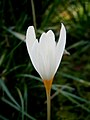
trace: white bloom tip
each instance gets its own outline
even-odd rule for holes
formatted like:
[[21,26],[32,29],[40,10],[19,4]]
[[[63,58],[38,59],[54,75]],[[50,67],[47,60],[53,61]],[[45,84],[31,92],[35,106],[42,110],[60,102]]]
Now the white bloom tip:
[[35,31],[33,26],[29,26],[27,30],[26,37],[26,43],[27,49],[33,65],[41,77],[45,82],[44,84],[48,84],[46,80],[52,80],[52,79],[54,76],[59,66],[65,49],[66,39],[66,30],[63,23],[61,23],[61,27],[59,39],[57,43],[55,41],[55,36],[52,30],[50,30],[46,33],[43,33],[40,38],[39,43],[38,40],[36,38]]

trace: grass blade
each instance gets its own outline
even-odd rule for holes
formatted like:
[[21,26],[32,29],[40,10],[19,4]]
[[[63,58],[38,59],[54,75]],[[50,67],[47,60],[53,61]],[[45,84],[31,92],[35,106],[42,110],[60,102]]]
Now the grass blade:
[[0,120],[10,120],[4,117],[5,116],[0,115]]
[[24,113],[23,115],[24,111],[24,103],[22,95],[20,90],[18,89],[20,88],[16,88],[19,95],[20,100],[21,102],[21,106],[22,116],[22,120],[24,120]]
[[[15,109],[20,112],[22,112],[21,109],[22,108],[19,108],[9,101],[4,98],[1,99],[1,100]],[[25,111],[22,113],[28,117],[28,118],[32,120],[37,120],[35,118],[31,116],[27,113]]]
[[37,80],[41,82],[43,81],[38,77],[32,76],[34,75],[26,74],[19,74],[15,76],[18,77],[25,77]]
[[2,88],[11,101],[19,108],[20,108],[20,106],[13,97],[4,83],[3,80],[0,79],[0,84]]
[[62,76],[68,78],[79,82],[86,85],[90,86],[90,82],[83,80],[74,76],[64,73],[60,73]]

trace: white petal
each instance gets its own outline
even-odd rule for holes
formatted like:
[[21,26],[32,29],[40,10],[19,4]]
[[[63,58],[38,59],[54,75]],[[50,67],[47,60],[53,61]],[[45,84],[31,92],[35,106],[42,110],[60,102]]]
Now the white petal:
[[[46,33],[43,33],[40,38],[39,45],[40,43],[41,48],[43,51],[42,52],[50,54],[48,52],[52,52],[53,53],[54,52],[53,47],[54,49],[56,45],[54,33],[50,30]],[[52,51],[50,51],[50,50],[51,50]]]
[[31,61],[33,65],[36,70],[40,75],[41,77],[40,70],[40,62],[39,49],[39,45],[38,40],[35,40],[35,41],[31,50],[31,57],[30,55]]
[[33,45],[36,39],[34,27],[33,26],[29,26],[26,33],[26,44],[29,55],[30,55],[30,52]]
[[43,79],[49,80],[52,79],[53,75],[54,77],[55,63],[55,49],[56,45],[54,33],[50,30],[46,33],[43,33],[40,38],[39,48],[40,46],[39,50],[40,49],[39,53],[40,51],[40,57],[41,63],[42,65],[41,64],[42,69],[41,70],[43,71],[41,71]]
[[46,43],[47,42],[48,44],[48,42],[52,44],[55,44],[55,36],[52,30],[49,30],[46,34],[45,32],[43,33],[42,34],[40,38],[40,42],[43,46],[44,41]]
[[61,27],[59,40],[56,47],[56,65],[55,74],[57,70],[61,61],[65,48],[66,40],[66,30],[63,24],[61,24]]
[[39,45],[38,41],[36,40],[34,43],[34,44],[31,50],[31,57],[30,57],[33,65],[34,67],[41,77],[43,80],[43,73],[44,73],[43,69],[43,65],[42,56],[40,54],[41,51]]

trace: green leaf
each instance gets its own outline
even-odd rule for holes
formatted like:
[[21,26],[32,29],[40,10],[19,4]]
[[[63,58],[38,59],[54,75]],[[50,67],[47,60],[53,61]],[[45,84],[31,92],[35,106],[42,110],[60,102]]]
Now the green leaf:
[[4,117],[5,116],[0,115],[0,120],[10,120]]
[[23,41],[24,43],[25,41],[25,35],[22,34],[18,32],[13,31],[10,29],[4,27],[4,29],[10,33],[17,38]]
[[76,81],[86,85],[90,86],[90,82],[83,80],[74,76],[64,73],[60,73],[62,76]]
[[20,88],[16,88],[19,95],[20,100],[21,102],[21,106],[22,116],[22,120],[24,120],[24,101],[20,90],[18,89]]
[[17,102],[13,97],[4,83],[4,81],[0,79],[0,85],[6,94],[13,103],[19,108],[20,108],[20,106]]
[[25,77],[37,80],[41,82],[43,81],[38,77],[32,76],[34,75],[26,74],[19,74],[15,76],[18,77],[23,77],[27,78]]
[[[72,97],[66,92],[61,90],[60,93],[61,91],[61,95],[62,94],[66,97],[71,101],[76,104],[83,109],[90,113],[90,109],[89,109],[82,104],[81,104],[76,100]],[[72,96],[73,96],[73,95],[72,94]],[[76,99],[76,96],[75,97]],[[79,100],[80,100],[80,99],[79,98]],[[85,102],[85,101],[84,100],[84,102]]]
[[37,120],[35,118],[31,116],[27,113],[21,110],[21,108],[19,108],[9,101],[4,98],[2,98],[2,101],[9,105],[15,109],[20,112],[23,112],[24,115],[28,117],[28,118],[32,120]]

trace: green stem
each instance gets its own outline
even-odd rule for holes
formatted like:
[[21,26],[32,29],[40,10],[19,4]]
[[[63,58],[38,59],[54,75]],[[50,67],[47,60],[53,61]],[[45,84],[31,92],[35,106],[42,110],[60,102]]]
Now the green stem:
[[50,91],[49,91],[45,94],[47,94],[47,120],[50,120],[51,106],[51,102],[50,97]]
[[49,80],[43,80],[46,91],[47,99],[47,120],[50,120],[51,114],[50,116],[51,110],[51,101],[50,96],[52,83],[53,79]]
[[33,22],[35,29],[36,32],[36,22],[35,9],[33,0],[31,0],[32,13],[33,17]]

